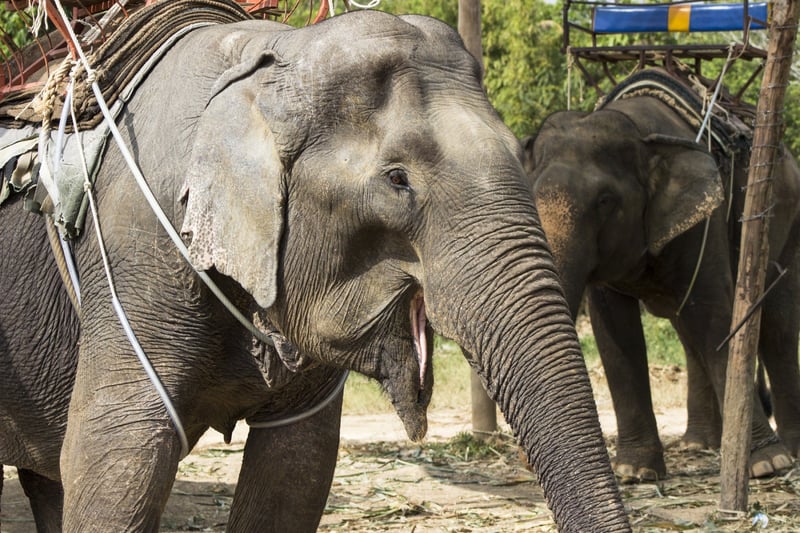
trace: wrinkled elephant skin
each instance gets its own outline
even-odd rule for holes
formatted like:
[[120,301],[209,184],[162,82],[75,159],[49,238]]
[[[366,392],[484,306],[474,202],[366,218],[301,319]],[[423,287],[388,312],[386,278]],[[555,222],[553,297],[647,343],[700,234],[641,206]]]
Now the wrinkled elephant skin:
[[[177,251],[142,198],[115,145],[109,146],[95,183],[100,224],[117,292],[135,333],[174,402],[191,446],[209,426],[228,435],[238,419],[267,420],[315,405],[319,393],[349,368],[380,381],[412,439],[423,438],[433,381],[430,353],[433,328],[460,344],[515,431],[539,478],[562,531],[629,531],[603,441],[580,348],[522,167],[520,146],[489,105],[479,79],[480,70],[452,29],[433,19],[365,11],[338,16],[315,26],[293,30],[275,23],[254,21],[195,29],[180,39],[163,57],[124,108],[118,123],[161,206],[188,244],[194,268],[206,270],[244,315],[279,332],[278,350],[267,349],[224,309]],[[22,386],[36,393],[37,378],[73,387],[67,414],[68,389],[54,392],[59,401],[30,402],[26,421],[7,411],[10,371],[1,376],[0,458],[63,482],[65,531],[156,531],[182,452],[172,421],[137,360],[114,312],[93,231],[73,244],[83,287],[80,325],[72,313],[49,256],[42,222],[13,202],[0,208],[4,247],[0,262],[0,292],[33,298],[5,298],[0,306],[1,361],[22,373],[42,370]],[[295,425],[250,431],[229,525],[235,531],[314,531],[320,519],[336,462],[341,395],[320,413]],[[67,358],[52,375],[41,364],[56,356]],[[11,228],[22,226],[28,237],[6,240]],[[59,304],[41,314],[36,307],[49,297]],[[63,440],[60,467],[50,446]],[[39,283],[52,294],[32,294]],[[42,345],[41,331],[54,342]]]
[[[560,112],[548,118],[535,138],[524,140],[526,169],[533,182],[535,201],[574,315],[587,288],[590,317],[613,398],[619,431],[615,473],[627,481],[655,479],[666,474],[650,393],[646,353],[639,308],[640,301],[655,315],[671,319],[686,352],[688,375],[688,423],[682,444],[692,448],[719,447],[721,434],[721,413],[728,349],[716,350],[729,333],[738,253],[746,162],[734,164],[734,184],[723,178],[707,148],[693,142],[696,134],[671,108],[656,98],[640,96],[615,101],[592,113]],[[792,156],[783,150],[775,180],[776,203],[770,225],[768,284],[778,275],[774,263],[790,270],[764,302],[759,352],[771,382],[779,441],[770,427],[760,401],[754,405],[751,476],[768,475],[792,465],[790,455],[800,452],[800,375],[797,352],[800,300],[800,200],[800,173]],[[734,193],[729,223],[726,219],[731,187]],[[696,281],[691,281],[702,249],[703,255]],[[705,247],[703,242],[708,217]]]

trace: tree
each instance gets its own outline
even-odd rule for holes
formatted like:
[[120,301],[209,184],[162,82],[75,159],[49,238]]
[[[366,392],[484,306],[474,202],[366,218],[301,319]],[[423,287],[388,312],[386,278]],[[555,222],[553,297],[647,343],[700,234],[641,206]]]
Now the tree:
[[10,53],[9,45],[15,48],[20,48],[31,42],[32,40],[28,27],[23,17],[18,13],[9,10],[4,3],[0,3],[0,62]]

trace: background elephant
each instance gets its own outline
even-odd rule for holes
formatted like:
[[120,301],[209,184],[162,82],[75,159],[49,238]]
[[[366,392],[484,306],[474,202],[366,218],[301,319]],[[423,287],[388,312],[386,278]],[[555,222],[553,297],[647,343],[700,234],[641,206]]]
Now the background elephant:
[[[636,96],[611,102],[593,113],[559,112],[546,119],[536,137],[525,140],[526,166],[534,185],[536,202],[574,317],[586,286],[592,324],[612,395],[618,423],[618,453],[614,465],[616,474],[628,480],[651,479],[665,476],[662,448],[652,408],[639,302],[655,315],[670,319],[686,351],[689,378],[688,422],[683,444],[692,447],[719,446],[721,434],[721,409],[728,349],[716,350],[729,332],[746,173],[748,152],[736,164],[733,184],[721,178],[716,162],[706,147],[695,143],[696,132],[669,106],[652,96]],[[774,434],[760,404],[755,406],[750,474],[761,477],[788,466],[800,450],[800,376],[797,353],[800,268],[798,253],[800,173],[792,156],[784,151],[776,167],[775,192],[776,205],[771,213],[768,284],[777,276],[776,264],[790,271],[764,302],[759,352],[771,380],[779,439]],[[706,217],[710,217],[707,238],[698,276],[679,315],[677,311],[689,288],[702,246]]]
[[[521,166],[519,144],[489,105],[480,83],[480,69],[450,27],[426,17],[397,17],[370,11],[337,16],[316,26],[293,30],[275,23],[251,21],[193,29],[172,46],[129,100],[117,121],[162,208],[188,244],[195,268],[206,270],[244,315],[273,330],[274,350],[255,338],[218,301],[179,254],[129,176],[116,145],[107,147],[95,184],[102,234],[116,291],[134,330],[175,405],[191,446],[210,427],[228,435],[239,418],[265,420],[304,410],[339,380],[344,368],[361,372],[381,382],[412,440],[423,438],[433,379],[429,357],[433,328],[459,343],[514,429],[538,475],[561,530],[629,531],[603,442],[580,348]],[[114,313],[94,231],[73,243],[81,284],[80,325],[72,313],[49,255],[41,219],[23,211],[14,200],[0,207],[0,224],[5,238],[21,227],[23,234],[4,242],[0,263],[1,308],[0,460],[63,483],[64,530],[156,531],[180,459],[181,445],[173,424],[140,365]],[[229,527],[241,531],[307,531],[316,529],[332,479],[338,442],[340,395],[324,411],[296,425],[250,431]],[[38,399],[23,414],[10,408],[21,393]],[[51,400],[40,389],[46,382],[62,385]],[[62,356],[51,372],[43,362]],[[38,307],[26,308],[26,296],[35,297]],[[59,467],[56,446],[63,440]]]

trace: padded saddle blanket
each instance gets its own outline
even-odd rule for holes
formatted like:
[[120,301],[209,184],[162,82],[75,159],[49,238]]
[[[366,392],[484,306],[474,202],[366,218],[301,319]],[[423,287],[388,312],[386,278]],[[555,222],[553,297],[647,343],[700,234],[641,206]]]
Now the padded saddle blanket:
[[[79,133],[72,132],[72,121],[63,120],[41,135],[44,117],[37,113],[30,101],[30,93],[5,98],[0,109],[0,205],[14,194],[25,194],[24,206],[31,211],[50,214],[65,236],[73,239],[81,234],[88,203],[85,188],[86,181],[93,183],[108,137],[109,127],[103,118],[84,69],[80,67],[76,70],[76,82],[72,97],[72,108],[77,117]],[[235,22],[252,18],[233,0],[161,0],[132,14],[89,59],[101,92],[115,118],[152,68],[178,39],[194,29],[211,24]],[[58,80],[60,96],[51,111],[53,117],[61,117],[68,80]]]
[[[599,109],[613,101],[640,96],[648,96],[656,98],[668,105],[690,125],[698,131],[707,112],[707,103],[701,92],[706,92],[710,97],[713,87],[711,82],[694,77],[690,79],[688,73],[678,72],[672,73],[660,68],[648,68],[636,72],[613,88],[595,107]],[[731,99],[723,87],[713,108],[708,126],[708,130],[712,141],[711,151],[720,164],[722,160],[742,156],[749,158],[749,153],[755,119],[755,106]]]

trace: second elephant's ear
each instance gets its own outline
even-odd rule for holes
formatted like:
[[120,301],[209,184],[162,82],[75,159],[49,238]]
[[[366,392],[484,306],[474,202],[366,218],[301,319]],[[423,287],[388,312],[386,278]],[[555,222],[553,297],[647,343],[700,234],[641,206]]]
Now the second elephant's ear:
[[198,121],[185,183],[185,194],[188,199],[181,233],[191,239],[189,250],[193,266],[199,270],[215,269],[240,283],[262,308],[269,308],[276,299],[279,247],[282,231],[285,194],[282,177],[283,166],[268,118],[258,106],[256,96],[267,70],[275,68],[275,58],[269,53],[262,53],[230,68],[217,79],[210,100]]
[[688,140],[658,135],[653,135],[643,139],[650,149],[648,188],[648,206],[646,216],[647,240],[649,253],[658,255],[667,243],[708,217],[723,201],[723,189],[718,169],[714,158],[700,145]]

